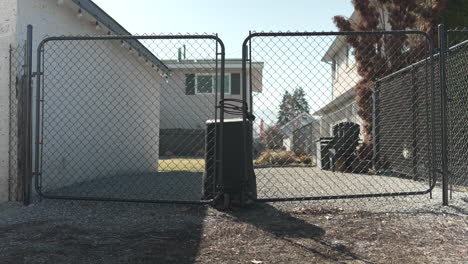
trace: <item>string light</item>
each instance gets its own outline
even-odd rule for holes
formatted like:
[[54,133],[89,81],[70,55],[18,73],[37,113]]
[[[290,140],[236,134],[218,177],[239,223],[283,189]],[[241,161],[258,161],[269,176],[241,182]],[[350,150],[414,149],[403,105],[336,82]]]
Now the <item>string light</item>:
[[96,28],[96,30],[99,30],[101,28],[98,22],[98,21],[95,22]]
[[83,15],[82,12],[81,8],[79,8],[77,16],[79,20],[80,19],[81,19]]

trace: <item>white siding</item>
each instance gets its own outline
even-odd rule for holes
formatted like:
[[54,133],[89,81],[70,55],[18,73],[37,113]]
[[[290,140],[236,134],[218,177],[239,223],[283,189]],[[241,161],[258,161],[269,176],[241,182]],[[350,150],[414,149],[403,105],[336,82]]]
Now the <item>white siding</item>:
[[[204,129],[206,120],[214,119],[215,115],[215,94],[202,94],[186,95],[186,91],[185,74],[195,73],[195,70],[181,69],[173,71],[167,82],[163,84],[162,88],[161,111],[161,129],[173,129],[177,128],[188,129]],[[234,95],[226,94],[225,99],[242,99],[242,95]],[[225,73],[240,73],[241,69],[226,69]],[[240,117],[227,114],[226,113],[225,118]],[[213,72],[213,70],[199,70],[204,73]]]
[[16,45],[15,37],[16,33],[16,15],[17,5],[16,0],[1,0],[0,3],[0,202],[8,199],[8,188],[9,184],[8,180],[9,176],[9,107],[10,109],[9,100],[10,93],[9,86],[9,49],[11,44],[14,48]]
[[363,137],[362,129],[363,127],[363,122],[361,118],[357,114],[357,109],[356,102],[352,99],[345,102],[333,111],[327,113],[322,115],[320,121],[320,133],[322,137],[328,137],[333,136],[333,130],[332,132],[333,127],[339,123],[344,122],[352,122],[360,125],[361,129],[360,138],[362,141]]
[[[76,49],[83,44],[57,43],[48,43],[45,47],[46,62],[44,80],[46,92],[44,106],[44,139],[43,182],[44,187],[56,188],[97,177],[105,177],[130,172],[149,172],[156,171],[158,162],[158,151],[160,79],[156,72],[118,45],[118,41],[98,41],[89,49]],[[71,9],[67,1],[62,5],[57,5],[57,0],[19,0],[18,37],[20,42],[26,37],[26,26],[31,23],[34,27],[34,62],[36,57],[35,49],[40,41],[47,36],[74,35],[96,35],[105,33],[96,30],[94,22],[88,17],[77,18],[77,10]],[[98,61],[96,53],[101,55]],[[78,108],[82,111],[77,115]]]
[[[334,99],[348,90],[353,89],[356,84],[360,79],[360,76],[358,75],[356,65],[348,65],[347,48],[346,44],[342,43],[340,48],[337,52],[333,57],[336,62],[336,77],[332,83],[332,99]],[[351,53],[349,56],[353,56]]]

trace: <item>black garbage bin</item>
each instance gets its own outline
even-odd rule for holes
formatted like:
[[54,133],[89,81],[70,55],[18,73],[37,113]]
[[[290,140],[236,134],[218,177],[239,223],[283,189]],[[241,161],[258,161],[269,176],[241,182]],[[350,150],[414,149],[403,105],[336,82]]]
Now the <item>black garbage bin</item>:
[[[219,148],[220,144],[219,122],[214,122],[214,120],[208,120],[206,123],[206,157],[204,180],[204,199],[212,199],[220,190],[217,189],[218,186],[223,186],[223,192],[230,195],[231,199],[236,200],[241,200],[244,198],[240,196],[246,191],[251,198],[256,198],[256,185],[255,176],[253,172],[252,153],[252,147],[251,126],[249,122],[245,126],[249,129],[247,132],[247,151],[244,150],[243,139],[244,136],[242,119],[237,118],[235,119],[225,119],[223,126],[224,135],[223,136],[223,147],[222,154]],[[215,142],[218,142],[217,147],[218,157],[223,154],[223,173],[221,179],[219,171],[219,165],[215,167]]]
[[329,149],[329,153],[330,163],[334,172],[337,169],[344,171],[352,171],[353,164],[356,159],[355,152],[359,143],[360,125],[350,122],[344,122],[338,124],[333,127],[333,132],[334,136],[331,145],[333,146]]

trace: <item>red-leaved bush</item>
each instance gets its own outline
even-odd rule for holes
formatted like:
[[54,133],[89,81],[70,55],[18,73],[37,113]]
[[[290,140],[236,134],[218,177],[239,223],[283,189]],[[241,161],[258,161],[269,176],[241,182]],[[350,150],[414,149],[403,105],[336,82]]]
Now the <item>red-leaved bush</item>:
[[[357,112],[364,123],[364,140],[363,145],[359,150],[360,159],[370,159],[372,152],[372,88],[374,84],[374,80],[385,76],[417,61],[427,55],[427,39],[419,35],[407,34],[358,34],[356,35],[346,35],[345,41],[354,48],[354,54],[357,66],[357,71],[361,78],[355,87],[357,108]],[[351,0],[358,17],[358,21],[352,21],[342,16],[336,16],[332,19],[340,31],[367,31],[400,30],[421,30],[427,32],[432,39],[434,45],[437,46],[437,22],[441,17],[446,5],[446,0]]]

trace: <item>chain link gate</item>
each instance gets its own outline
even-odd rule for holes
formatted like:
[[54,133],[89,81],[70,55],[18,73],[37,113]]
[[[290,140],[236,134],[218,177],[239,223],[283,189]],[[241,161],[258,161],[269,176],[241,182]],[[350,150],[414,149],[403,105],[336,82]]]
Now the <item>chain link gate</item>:
[[[440,150],[436,141],[440,126],[440,101],[435,88],[433,39],[422,31],[376,31],[372,32],[334,32],[256,33],[250,34],[243,43],[243,99],[250,108],[243,115],[244,124],[251,127],[253,142],[251,149],[246,142],[246,150],[252,149],[253,159],[245,162],[254,166],[253,173],[246,173],[245,184],[252,183],[252,174],[257,188],[253,200],[265,202],[359,198],[416,195],[429,194],[436,184],[436,151]],[[250,86],[250,97],[245,93]],[[356,56],[362,63],[356,63]],[[365,74],[367,82],[361,79]],[[263,67],[256,67],[260,63]]]
[[[222,186],[217,185],[214,174],[222,159],[218,154],[222,149],[214,140],[217,134],[222,133],[224,114],[217,102],[223,100],[226,79],[224,65],[224,44],[216,35],[156,35],[150,36],[49,37],[43,40],[38,47],[37,82],[35,113],[35,190],[43,198],[180,203],[208,203],[218,198]],[[216,125],[216,129],[206,130],[208,121]]]

